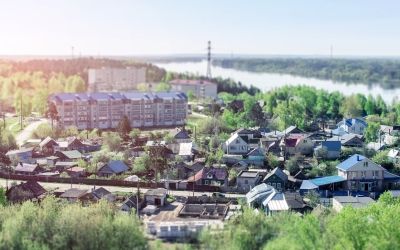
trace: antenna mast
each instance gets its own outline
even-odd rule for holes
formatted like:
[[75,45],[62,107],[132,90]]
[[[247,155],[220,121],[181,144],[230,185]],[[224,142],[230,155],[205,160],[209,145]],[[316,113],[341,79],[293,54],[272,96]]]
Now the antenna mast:
[[211,73],[211,41],[208,41],[207,54],[207,71],[206,75],[207,79],[211,79],[212,78]]

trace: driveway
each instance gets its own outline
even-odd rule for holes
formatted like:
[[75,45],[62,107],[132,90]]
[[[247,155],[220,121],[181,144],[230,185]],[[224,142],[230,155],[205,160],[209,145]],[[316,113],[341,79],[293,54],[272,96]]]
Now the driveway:
[[48,119],[43,118],[38,121],[35,121],[31,123],[27,126],[20,132],[17,134],[16,138],[16,142],[18,146],[20,146],[24,144],[27,140],[31,138],[32,133],[39,125],[50,122],[48,120]]

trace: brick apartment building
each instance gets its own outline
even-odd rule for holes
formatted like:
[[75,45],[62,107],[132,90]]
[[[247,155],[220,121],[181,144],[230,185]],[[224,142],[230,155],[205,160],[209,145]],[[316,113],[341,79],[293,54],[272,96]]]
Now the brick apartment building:
[[142,67],[130,67],[128,68],[111,68],[89,69],[88,72],[88,92],[96,92],[119,91],[127,91],[136,90],[139,83],[146,83],[146,68]]
[[132,92],[124,92],[120,93],[113,92],[109,93],[62,93],[49,96],[49,102],[53,102],[56,106],[59,118],[58,125],[62,127],[75,126],[79,129],[90,129],[94,128],[105,129],[116,128],[123,116],[127,116],[130,122],[132,127],[154,127],[177,126],[184,125],[187,113],[187,96],[181,92],[164,92],[154,93]]

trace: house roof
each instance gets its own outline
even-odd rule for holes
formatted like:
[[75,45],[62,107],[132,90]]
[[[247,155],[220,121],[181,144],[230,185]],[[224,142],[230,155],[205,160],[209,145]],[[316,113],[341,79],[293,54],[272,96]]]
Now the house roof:
[[333,141],[333,140],[331,141],[323,141],[321,144],[322,147],[326,147],[328,151],[340,151],[341,149],[341,142],[339,140]]
[[145,195],[150,196],[163,196],[167,194],[167,189],[163,188],[158,188],[156,189],[149,189],[145,194]]
[[49,137],[47,137],[40,142],[39,145],[40,147],[44,147],[46,145],[50,143],[53,145],[57,145],[57,142],[55,140],[48,136]]
[[395,180],[400,179],[400,176],[397,175],[389,172],[390,171],[384,171],[384,179],[387,180]]
[[308,180],[311,181],[314,185],[318,186],[322,186],[326,185],[340,182],[345,181],[345,178],[344,178],[340,176],[326,176],[324,177],[312,179]]
[[28,181],[24,183],[22,183],[11,188],[11,189],[16,188],[21,189],[25,191],[27,191],[34,195],[36,197],[37,197],[45,193],[46,193],[46,191],[38,182],[34,181]]
[[193,150],[192,152],[193,146],[194,144],[191,142],[187,143],[180,143],[179,146],[179,151],[178,155],[183,156],[189,156],[193,155]]
[[67,169],[67,171],[74,172],[84,172],[85,170],[85,168],[79,167],[74,167]]
[[79,198],[86,194],[88,190],[83,190],[75,188],[73,188],[66,190],[62,195],[61,193],[60,198]]
[[[127,171],[129,169],[128,167],[123,161],[119,160],[111,160],[106,164],[102,167],[107,166],[113,173],[118,174]],[[101,172],[101,169],[98,171]]]
[[344,206],[350,206],[356,208],[363,207],[367,205],[375,202],[372,198],[368,197],[364,197],[360,196],[361,197],[345,196],[334,196],[333,199],[337,201],[343,205]]
[[228,145],[232,143],[237,139],[238,139],[242,142],[241,143],[247,144],[247,142],[241,137],[237,134],[233,134],[226,142],[226,145]]
[[101,198],[107,195],[111,194],[111,192],[106,189],[102,187],[98,188],[92,191],[92,195],[93,193],[97,198]]
[[259,199],[261,199],[268,196],[273,193],[277,192],[276,191],[273,187],[264,183],[261,183],[250,190],[246,195],[246,199],[249,204]]
[[206,178],[208,175],[212,175],[215,179],[220,180],[226,180],[226,179],[228,175],[227,170],[224,168],[205,167],[199,171],[193,176],[189,177],[188,181],[197,181]]
[[358,154],[355,154],[350,157],[336,166],[336,168],[343,170],[347,170],[356,164],[360,161],[361,161],[367,158],[366,157]]
[[190,139],[190,137],[187,131],[182,129],[177,129],[173,131],[169,134],[174,138],[177,139]]
[[71,167],[76,166],[79,164],[76,162],[67,162],[57,161],[55,164],[56,167],[70,168]]
[[38,166],[37,164],[20,163],[15,167],[14,171],[15,169],[15,171],[26,172],[33,172],[37,170]]
[[285,146],[288,147],[293,147],[297,146],[300,141],[305,138],[306,138],[306,135],[304,134],[289,134],[285,139]]
[[396,149],[391,149],[388,153],[388,155],[386,156],[393,158],[399,157],[400,155],[400,151]]
[[288,176],[283,172],[283,170],[278,167],[275,168],[269,173],[265,176],[264,181],[265,181],[270,178],[270,177],[274,175],[278,176],[278,178],[282,179],[280,180],[286,181],[288,180]]
[[301,186],[300,185],[300,190],[311,190],[316,189],[319,187],[316,185],[311,181],[309,180],[303,180]]
[[268,210],[273,211],[285,211],[289,210],[289,207],[285,198],[285,194],[281,193],[276,192],[276,193],[271,194],[268,198],[264,200],[262,204],[266,207],[268,207]]
[[237,178],[241,177],[242,178],[257,178],[259,175],[259,173],[254,171],[248,171],[244,170],[242,171],[238,174]]
[[7,152],[6,154],[7,156],[17,154],[32,152],[33,150],[33,148],[20,148],[22,149],[12,150]]
[[69,151],[58,151],[57,154],[61,154],[65,156],[66,158],[71,159],[79,159],[83,157],[83,155],[77,150],[71,150]]
[[260,148],[258,147],[253,149],[246,155],[249,156],[265,156],[263,150]]
[[350,119],[346,119],[345,122],[347,126],[352,126],[358,123],[362,124],[363,126],[367,126],[367,124],[363,119],[359,118],[348,118]]
[[304,133],[304,131],[303,131],[296,126],[292,126],[294,125],[290,126],[283,131],[281,132],[284,134],[302,133]]

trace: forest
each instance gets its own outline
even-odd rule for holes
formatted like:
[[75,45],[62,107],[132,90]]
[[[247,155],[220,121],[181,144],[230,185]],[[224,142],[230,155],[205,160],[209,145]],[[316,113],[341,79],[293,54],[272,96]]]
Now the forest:
[[221,59],[213,59],[213,65],[225,68],[231,68],[246,71],[271,73],[288,74],[307,77],[352,83],[377,84],[385,88],[393,88],[400,87],[400,60],[390,59],[369,59],[321,58],[243,58]]

